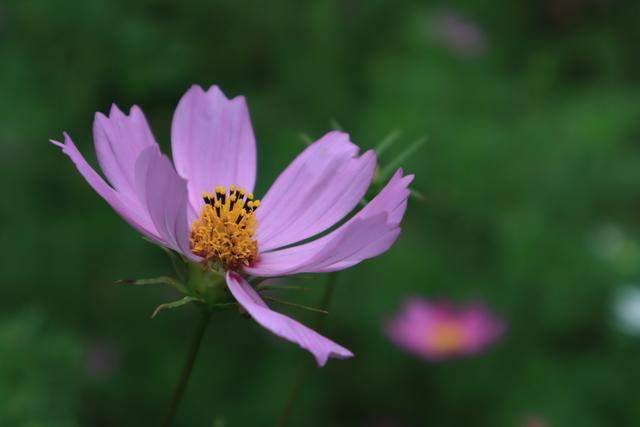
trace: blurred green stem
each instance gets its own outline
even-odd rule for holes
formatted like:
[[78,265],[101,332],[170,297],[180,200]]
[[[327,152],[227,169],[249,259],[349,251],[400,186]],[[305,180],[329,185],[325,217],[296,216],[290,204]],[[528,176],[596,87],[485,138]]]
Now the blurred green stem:
[[[288,422],[294,405],[302,388],[302,386],[308,375],[312,365],[308,361],[304,360],[293,383],[286,403],[277,423],[277,427],[285,427]],[[329,276],[319,308],[324,311],[327,311],[333,295],[338,273],[334,272],[329,274]],[[325,325],[325,314],[320,313],[317,318],[316,323],[316,330],[320,333],[322,333]]]
[[163,427],[168,427],[172,424],[180,402],[189,380],[201,343],[211,315],[210,311],[203,309],[200,320],[198,324],[192,340],[187,360],[183,369],[179,382],[176,387],[169,408],[169,410],[162,424]]

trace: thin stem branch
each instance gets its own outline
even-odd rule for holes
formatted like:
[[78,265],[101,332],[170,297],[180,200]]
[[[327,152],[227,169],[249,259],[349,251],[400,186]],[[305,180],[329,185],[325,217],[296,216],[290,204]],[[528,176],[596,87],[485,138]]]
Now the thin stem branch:
[[[320,305],[320,309],[326,312],[328,310],[333,296],[338,273],[334,272],[329,274],[328,281],[326,285]],[[318,315],[316,322],[317,328],[322,333],[325,326],[325,322],[326,316]]]
[[[283,410],[277,423],[277,427],[286,427],[290,418],[294,405],[297,400],[303,385],[310,371],[311,364],[305,360],[301,365],[293,384]],[[328,310],[334,291],[338,273],[333,271],[329,276],[320,305],[320,309],[324,311]],[[318,332],[322,333],[325,326],[326,315],[319,314],[316,320],[316,328]]]
[[308,306],[287,301],[276,298],[269,296],[265,296],[264,298],[268,300],[273,301],[280,304],[287,305],[306,310],[314,312],[325,315],[329,314],[329,312],[325,310],[320,309],[313,307]]
[[203,310],[201,317],[193,337],[185,365],[181,374],[180,380],[176,386],[169,408],[169,410],[162,424],[163,427],[171,427],[184,392],[189,381],[192,370],[206,329],[211,315],[209,311]]

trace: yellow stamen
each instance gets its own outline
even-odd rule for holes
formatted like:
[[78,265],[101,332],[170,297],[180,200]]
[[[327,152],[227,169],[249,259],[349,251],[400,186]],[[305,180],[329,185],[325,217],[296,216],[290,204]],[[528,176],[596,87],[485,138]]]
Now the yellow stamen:
[[244,189],[231,185],[228,193],[226,188],[222,186],[217,186],[214,193],[205,192],[202,196],[205,203],[198,218],[193,223],[190,236],[191,251],[195,254],[202,257],[207,261],[219,261],[225,269],[237,269],[243,265],[248,266],[255,260],[258,250],[257,243],[254,239],[255,231],[258,225],[254,215],[255,210],[260,206],[260,200],[253,200],[253,194],[248,194]]
[[450,353],[457,350],[462,346],[464,339],[462,328],[458,324],[451,322],[447,322],[435,326],[431,336],[430,333],[429,340],[432,346],[440,353]]

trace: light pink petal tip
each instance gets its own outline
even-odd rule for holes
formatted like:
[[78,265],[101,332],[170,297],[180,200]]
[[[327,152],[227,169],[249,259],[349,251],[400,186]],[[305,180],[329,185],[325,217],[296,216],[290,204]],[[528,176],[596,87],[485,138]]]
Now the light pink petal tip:
[[178,173],[188,180],[189,196],[193,207],[198,211],[202,205],[202,192],[214,191],[215,186],[237,185],[252,193],[254,187],[256,174],[256,150],[255,139],[245,98],[241,96],[229,100],[217,86],[213,86],[206,92],[199,86],[193,85],[179,102],[173,118],[171,134],[173,159]]
[[125,115],[114,103],[108,117],[100,112],[96,113],[93,128],[94,143],[99,164],[112,186],[121,194],[133,199],[137,198],[137,192],[135,180],[135,166],[139,156],[147,147],[158,147],[143,113],[136,105],[131,108],[129,115]]
[[296,344],[312,353],[319,366],[324,366],[329,358],[346,358],[353,357],[353,353],[298,322],[286,316],[271,310],[252,287],[239,275],[233,272],[227,272],[227,286],[234,297],[256,322],[276,335]]
[[64,143],[52,140],[50,141],[61,148],[63,152],[71,159],[80,173],[94,190],[120,215],[131,225],[145,236],[159,243],[162,243],[162,239],[158,233],[146,210],[146,206],[141,205],[138,199],[127,194],[120,193],[110,186],[86,161],[69,136],[65,131],[64,136]]
[[409,194],[408,186],[414,175],[402,176],[402,170],[398,170],[378,195],[350,220],[325,236],[311,242],[288,248],[260,254],[254,266],[244,269],[247,273],[260,276],[274,276],[307,272],[327,272],[340,270],[354,265],[364,260],[378,255],[389,249],[400,233],[399,225],[405,211]]
[[280,175],[262,199],[261,208],[255,213],[260,225],[257,231],[257,239],[261,250],[265,251],[299,242],[323,231],[335,224],[356,207],[368,188],[375,172],[376,158],[374,151],[369,151],[358,157],[359,148],[350,141],[348,134],[336,131],[327,134],[304,150]]

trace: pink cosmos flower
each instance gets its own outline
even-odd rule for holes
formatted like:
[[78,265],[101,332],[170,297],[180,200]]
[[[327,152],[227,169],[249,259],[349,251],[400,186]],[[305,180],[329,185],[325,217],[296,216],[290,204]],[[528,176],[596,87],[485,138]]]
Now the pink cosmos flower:
[[90,344],[86,349],[85,360],[85,369],[90,376],[101,379],[105,379],[113,375],[119,370],[121,362],[121,352],[118,346],[108,342],[99,341]]
[[229,99],[215,85],[207,91],[193,85],[181,99],[174,114],[171,132],[173,162],[160,151],[143,113],[136,105],[126,115],[114,105],[108,116],[96,113],[93,130],[97,158],[108,183],[85,161],[68,134],[64,133],[64,143],[54,141],[75,164],[80,173],[100,196],[133,227],[156,243],[179,253],[189,262],[201,265],[203,271],[219,272],[226,277],[226,286],[237,302],[263,327],[311,352],[322,367],[329,357],[345,358],[354,356],[351,352],[292,319],[271,310],[246,279],[246,275],[268,277],[307,273],[331,272],[347,268],[384,252],[397,240],[409,193],[408,186],[413,177],[398,170],[376,197],[349,219],[321,237],[317,236],[335,226],[351,212],[364,196],[373,178],[376,166],[376,156],[372,150],[361,154],[345,132],[330,132],[308,147],[280,174],[260,202],[252,194],[256,177],[256,145],[245,97]]
[[464,307],[454,308],[447,302],[433,302],[420,298],[412,298],[407,301],[399,314],[386,325],[386,332],[390,339],[399,346],[429,361],[439,361],[476,354],[482,351],[495,342],[502,334],[504,330],[504,324],[482,304],[475,304]]
[[431,38],[463,57],[477,57],[485,53],[488,47],[488,42],[484,31],[476,23],[461,16],[455,12],[450,10],[442,10],[432,15],[429,22],[429,30]]

